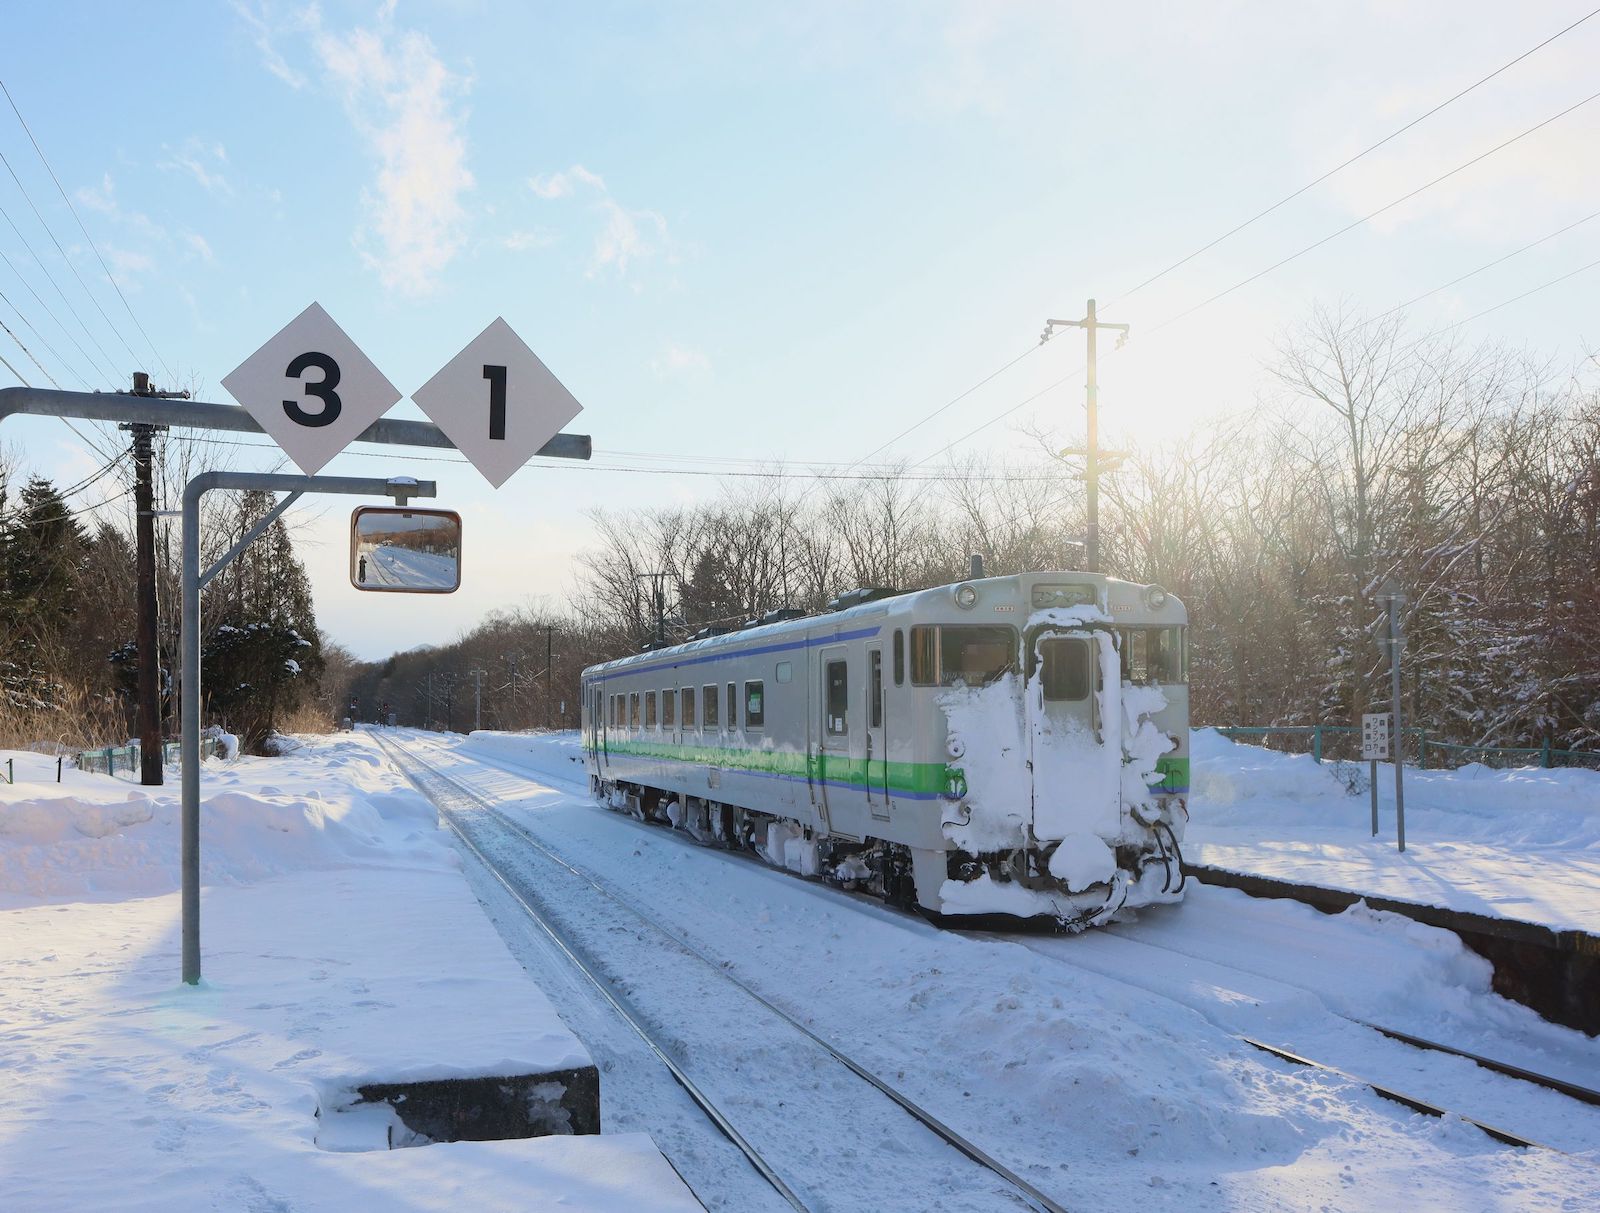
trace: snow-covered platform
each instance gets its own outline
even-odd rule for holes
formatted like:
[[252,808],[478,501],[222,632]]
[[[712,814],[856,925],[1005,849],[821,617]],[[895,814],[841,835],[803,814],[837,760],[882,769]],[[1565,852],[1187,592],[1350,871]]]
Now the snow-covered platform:
[[[1505,993],[1590,1032],[1600,1031],[1600,773],[1570,769],[1495,770],[1475,765],[1452,771],[1405,771],[1407,849],[1397,850],[1392,766],[1379,764],[1379,835],[1372,836],[1367,764],[1339,764],[1232,742],[1206,728],[1193,733],[1191,821],[1184,847],[1190,871],[1196,878],[1262,896],[1291,897],[1333,912],[1359,901],[1456,932],[1505,971]],[[1548,968],[1549,973],[1528,979],[1551,987],[1543,993],[1517,988],[1516,968]]]
[[[176,787],[148,796],[134,785],[69,773],[67,783],[0,785],[0,1076],[9,1092],[0,1109],[0,1184],[8,1209],[246,1208],[448,1210],[458,1208],[699,1209],[699,1205],[646,1135],[599,1136],[598,1080],[588,1053],[513,959],[469,890],[426,802],[403,784],[368,739],[323,740],[293,759],[207,765],[203,826],[202,985],[180,983]],[[421,1142],[473,1134],[470,1121],[487,1103],[503,1122],[491,1132],[548,1134],[518,1140]]]

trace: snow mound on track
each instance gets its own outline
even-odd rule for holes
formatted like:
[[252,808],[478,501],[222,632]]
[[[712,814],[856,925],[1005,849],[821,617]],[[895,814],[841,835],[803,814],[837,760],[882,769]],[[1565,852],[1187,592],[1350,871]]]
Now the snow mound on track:
[[[394,788],[381,754],[368,743],[311,741],[325,772],[337,770],[338,780],[316,779],[272,759],[245,759],[227,766],[207,765],[200,820],[203,883],[244,885],[294,871],[340,867],[454,867],[457,857],[437,836],[437,813],[419,792]],[[181,885],[181,800],[176,782],[152,790],[104,776],[78,775],[69,783],[22,783],[5,788],[0,804],[0,905],[119,899],[168,893]]]

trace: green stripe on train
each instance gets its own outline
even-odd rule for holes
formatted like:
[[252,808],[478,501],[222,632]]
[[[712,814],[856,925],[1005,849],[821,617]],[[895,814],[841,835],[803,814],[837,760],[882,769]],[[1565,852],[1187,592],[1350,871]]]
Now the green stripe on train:
[[[632,756],[785,776],[819,782],[824,780],[865,789],[868,781],[868,759],[823,752],[809,756],[794,751],[760,750],[701,745],[608,740],[605,745],[609,751]],[[914,763],[874,760],[871,765],[872,787],[887,785],[891,792],[961,796],[967,792],[963,769],[942,763]],[[1161,792],[1188,790],[1189,760],[1185,757],[1165,756],[1157,760],[1157,768],[1165,778],[1152,789]]]

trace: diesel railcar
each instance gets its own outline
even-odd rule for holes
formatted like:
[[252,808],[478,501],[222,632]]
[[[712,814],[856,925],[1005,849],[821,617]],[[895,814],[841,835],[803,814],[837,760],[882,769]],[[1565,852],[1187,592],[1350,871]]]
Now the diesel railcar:
[[685,830],[704,843],[754,850],[773,865],[867,891],[934,916],[1046,917],[1073,929],[1105,922],[1120,909],[1180,899],[1183,887],[1179,847],[1187,818],[1188,742],[1186,611],[1164,589],[1081,572],[1054,572],[979,579],[910,593],[864,590],[840,597],[826,614],[775,618],[588,668],[583,675],[582,726],[590,790],[603,804]]

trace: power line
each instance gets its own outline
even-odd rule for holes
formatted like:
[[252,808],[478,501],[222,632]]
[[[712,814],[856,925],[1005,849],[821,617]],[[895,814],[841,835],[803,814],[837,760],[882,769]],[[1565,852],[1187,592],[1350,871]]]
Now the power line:
[[[65,305],[91,342],[110,363],[115,361],[93,335],[66,296],[59,284],[4,207],[0,205],[0,214],[6,221],[62,300]],[[108,379],[114,384],[116,380],[115,376],[107,375]],[[104,370],[96,363],[96,368],[104,374]]]
[[26,316],[4,293],[0,291],[0,302],[4,302],[17,317],[38,340],[41,346],[87,390],[89,386],[88,381],[70,364],[62,357]]
[[1382,147],[1548,45],[1600,14],[1598,7],[1572,23],[1399,128],[1301,187],[1125,292],[1107,305],[1107,310],[1201,255]]
[[1189,308],[1155,325],[1148,331],[1152,334],[1180,321],[1350,231],[1420,194],[1599,98],[1600,92],[1596,92],[1569,107],[1477,155],[1443,174],[1380,207]]
[[[94,370],[98,374],[106,377],[108,381],[114,384],[114,380],[87,352],[67,327],[62,323],[49,306],[43,300],[38,293],[4,252],[0,250],[0,258],[46,312],[61,331],[74,345]],[[78,378],[83,382],[87,382],[84,376],[79,373]],[[45,271],[48,279],[49,274]]]
[[7,325],[0,321],[0,327],[33,363],[45,377],[56,389],[60,390],[61,386],[50,373]]
[[60,243],[53,230],[45,219],[4,153],[0,151],[0,164],[5,167],[67,267],[99,314],[136,364],[141,361],[121,332],[110,319],[94,294],[88,287]]
[[161,356],[141,324],[70,199],[4,83],[0,79],[0,87],[18,120],[76,222],[95,254],[107,278],[153,354],[166,372],[169,384],[176,384],[176,377]]

